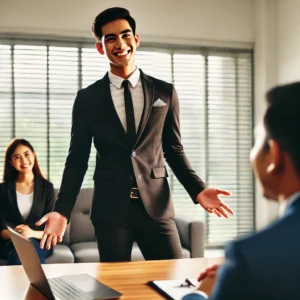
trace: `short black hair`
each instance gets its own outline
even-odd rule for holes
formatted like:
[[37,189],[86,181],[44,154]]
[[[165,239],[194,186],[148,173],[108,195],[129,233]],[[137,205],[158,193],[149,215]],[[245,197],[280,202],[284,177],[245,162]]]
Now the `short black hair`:
[[269,139],[277,141],[281,149],[287,152],[298,175],[300,176],[300,82],[295,82],[293,83],[274,87],[266,93],[267,108],[264,117],[264,124],[266,131],[266,145]]
[[136,23],[134,19],[130,16],[130,12],[127,9],[119,7],[114,7],[105,10],[100,13],[95,19],[92,25],[92,32],[94,35],[96,39],[101,40],[102,36],[102,27],[108,23],[117,20],[122,19],[126,20],[129,24],[131,28],[134,35],[135,35],[136,27]]

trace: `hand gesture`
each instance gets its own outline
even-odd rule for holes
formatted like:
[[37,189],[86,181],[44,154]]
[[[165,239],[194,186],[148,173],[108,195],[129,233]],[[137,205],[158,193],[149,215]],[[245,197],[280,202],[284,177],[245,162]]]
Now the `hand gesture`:
[[23,236],[23,237],[28,238],[32,237],[33,235],[33,231],[29,226],[24,224],[21,224],[17,226],[13,229],[17,232]]
[[216,264],[208,268],[203,272],[200,274],[197,280],[200,282],[201,281],[207,277],[212,277],[216,276],[216,274],[220,266],[221,265]]
[[215,284],[216,278],[216,276],[208,276],[210,277],[205,277],[201,282],[198,288],[197,289],[204,292],[205,293],[209,296],[210,296]]
[[219,217],[223,216],[228,219],[228,213],[232,215],[235,213],[224,203],[224,202],[220,197],[220,195],[229,196],[231,195],[231,193],[224,190],[222,190],[215,188],[207,188],[198,194],[197,199],[196,199],[199,203],[206,211],[210,213],[214,213]]
[[40,226],[44,223],[46,222],[43,235],[40,242],[40,248],[43,249],[46,241],[46,248],[50,250],[51,244],[54,246],[58,243],[56,242],[61,242],[67,226],[67,218],[57,212],[51,212],[42,217],[37,223],[36,221],[36,226]]

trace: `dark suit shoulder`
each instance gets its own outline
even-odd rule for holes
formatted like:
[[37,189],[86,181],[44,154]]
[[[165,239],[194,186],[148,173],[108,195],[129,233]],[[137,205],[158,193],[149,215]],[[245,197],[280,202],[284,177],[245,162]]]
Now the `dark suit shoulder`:
[[44,184],[44,187],[48,189],[53,188],[53,185],[51,181],[50,183],[50,181],[46,179],[41,177],[37,177],[36,180],[42,184],[43,186]]
[[259,260],[263,261],[268,259],[271,253],[281,252],[281,245],[288,249],[300,249],[300,240],[293,238],[297,236],[300,230],[300,209],[298,209],[275,221],[263,229],[252,235],[239,239],[231,244],[228,248],[229,249],[235,248],[240,253],[250,261],[255,261]]
[[152,81],[155,88],[161,91],[166,93],[170,93],[171,92],[173,88],[173,84],[167,82],[156,78],[148,75],[144,74],[146,78],[150,81]]
[[1,184],[0,182],[0,198],[2,198],[6,189],[7,189],[7,183],[6,182],[2,182]]
[[1,183],[0,184],[0,190],[1,192],[5,190],[9,187],[13,187],[14,185],[14,181],[5,181]]
[[105,80],[106,81],[108,76],[106,72],[106,75],[102,78],[84,88],[80,89],[78,92],[79,95],[83,94],[83,95],[91,93],[94,93],[96,89],[98,89],[101,85],[105,84]]

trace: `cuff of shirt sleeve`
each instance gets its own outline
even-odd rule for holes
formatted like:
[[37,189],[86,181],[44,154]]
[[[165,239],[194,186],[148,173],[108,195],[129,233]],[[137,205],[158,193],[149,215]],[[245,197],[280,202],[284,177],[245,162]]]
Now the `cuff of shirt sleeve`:
[[203,299],[208,299],[208,295],[204,292],[199,290],[197,290],[192,293],[194,294],[198,294],[202,296],[203,297],[205,298]]

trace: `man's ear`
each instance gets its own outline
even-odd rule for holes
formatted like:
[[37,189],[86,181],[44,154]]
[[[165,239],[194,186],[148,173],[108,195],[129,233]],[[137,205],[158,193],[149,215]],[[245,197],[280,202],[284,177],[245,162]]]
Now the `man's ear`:
[[140,45],[140,38],[138,34],[135,34],[135,36],[136,46],[139,47]]
[[267,172],[270,173],[275,172],[273,171],[279,170],[282,166],[284,162],[284,157],[279,145],[277,141],[271,139],[268,141],[269,147],[269,155],[270,159],[269,160],[269,164],[267,168]]
[[96,42],[96,45],[95,45],[98,52],[102,55],[104,55],[104,50],[102,44],[98,42]]

